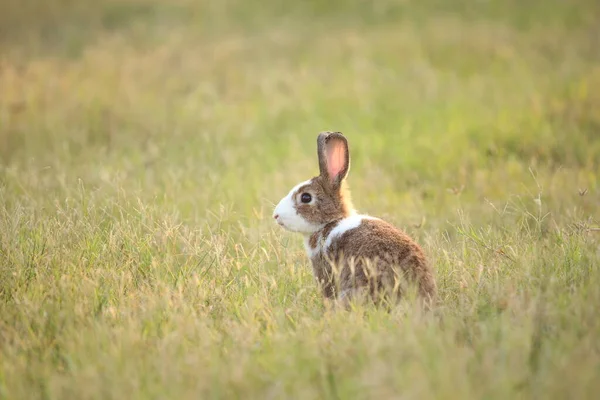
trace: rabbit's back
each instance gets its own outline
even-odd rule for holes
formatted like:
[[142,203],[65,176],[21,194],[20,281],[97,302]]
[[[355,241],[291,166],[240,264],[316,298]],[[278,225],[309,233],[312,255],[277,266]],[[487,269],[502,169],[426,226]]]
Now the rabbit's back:
[[364,216],[354,216],[339,222],[335,227],[331,228],[327,236],[322,250],[324,254],[316,260],[322,267],[324,261],[337,270],[337,285],[340,293],[362,287],[368,287],[371,294],[390,287],[401,288],[405,282],[416,282],[418,286],[418,292],[421,297],[434,298],[436,290],[435,281],[427,260],[421,247],[405,233],[394,226],[380,219]]

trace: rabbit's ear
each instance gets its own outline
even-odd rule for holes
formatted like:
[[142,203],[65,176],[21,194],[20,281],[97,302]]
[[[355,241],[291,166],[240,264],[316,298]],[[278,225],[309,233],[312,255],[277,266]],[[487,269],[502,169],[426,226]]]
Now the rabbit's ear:
[[319,134],[317,142],[318,146],[318,154],[320,173],[323,178],[333,186],[331,188],[338,189],[348,173],[350,165],[350,157],[348,143],[345,137],[339,132],[324,132]]

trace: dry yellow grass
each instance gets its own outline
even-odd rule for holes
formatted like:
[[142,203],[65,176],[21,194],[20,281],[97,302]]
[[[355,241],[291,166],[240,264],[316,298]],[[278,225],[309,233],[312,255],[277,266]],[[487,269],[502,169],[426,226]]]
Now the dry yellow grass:
[[[347,1],[289,3],[160,1],[8,1],[0,8],[0,398],[502,398],[593,398],[600,388],[600,323],[596,313],[600,300],[600,74],[598,8],[594,1],[469,2]],[[298,237],[283,232],[270,221],[272,206],[292,185],[316,173],[315,134],[326,129],[343,130],[354,148],[350,183],[357,208],[402,226],[424,246],[435,267],[442,303],[434,315],[419,315],[406,303],[390,314],[370,308],[331,314],[324,307]]]

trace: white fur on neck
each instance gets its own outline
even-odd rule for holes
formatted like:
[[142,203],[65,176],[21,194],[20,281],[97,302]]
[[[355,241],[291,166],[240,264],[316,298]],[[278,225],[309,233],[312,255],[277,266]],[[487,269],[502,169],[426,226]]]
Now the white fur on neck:
[[341,220],[331,231],[327,237],[324,240],[320,231],[318,235],[315,247],[311,247],[310,242],[311,234],[304,234],[304,245],[307,256],[311,259],[330,247],[334,240],[342,236],[347,232],[360,226],[363,220],[376,220],[377,218],[366,215],[360,215],[353,212],[351,215]]
[[331,245],[334,240],[342,236],[346,233],[350,231],[359,227],[364,220],[376,220],[377,218],[366,215],[354,214],[343,219],[334,227],[325,240],[324,249],[328,249]]
[[307,256],[311,259],[319,254],[322,250],[322,248],[321,233],[318,233],[318,237],[317,242],[315,248],[310,247],[310,241],[311,235],[304,235],[304,245]]

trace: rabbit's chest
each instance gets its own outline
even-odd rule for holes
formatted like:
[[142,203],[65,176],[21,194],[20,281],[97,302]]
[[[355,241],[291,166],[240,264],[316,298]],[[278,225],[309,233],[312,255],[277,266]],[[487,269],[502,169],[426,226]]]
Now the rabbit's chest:
[[306,253],[309,259],[313,260],[313,259],[322,257],[325,246],[325,241],[320,232],[304,237],[304,245]]
[[[304,237],[304,244],[307,255],[311,260],[321,258],[328,252],[331,247],[332,241],[336,235],[334,235],[334,230],[340,223],[340,221],[336,221],[326,225],[320,230]],[[339,233],[345,233],[345,229]]]

